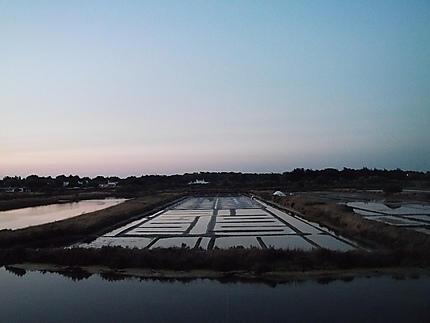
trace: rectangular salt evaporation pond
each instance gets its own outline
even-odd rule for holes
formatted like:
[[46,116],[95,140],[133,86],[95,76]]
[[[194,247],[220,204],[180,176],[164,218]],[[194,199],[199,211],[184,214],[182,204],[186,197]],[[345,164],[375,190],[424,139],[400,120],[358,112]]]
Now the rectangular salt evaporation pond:
[[273,247],[273,248],[288,249],[294,249],[309,250],[317,248],[300,236],[294,235],[289,236],[261,236],[262,240],[268,248]]
[[271,222],[275,221],[274,217],[270,216],[239,216],[241,217],[235,216],[218,216],[217,218],[217,222],[230,223],[240,223],[252,221],[257,222]]
[[279,222],[273,221],[258,222],[250,221],[245,221],[247,222],[236,223],[222,222],[218,222],[215,227],[215,229],[227,229],[225,228],[232,229],[241,228],[245,227],[252,228],[283,228],[286,226],[285,225]]
[[312,234],[318,234],[324,232],[323,230],[309,224],[292,216],[287,214],[272,207],[268,206],[267,205],[267,210],[274,214],[283,220],[296,229],[297,229],[303,233]]
[[209,201],[203,202],[205,201],[201,198],[189,198],[172,207],[173,210],[188,210],[207,209],[212,209],[214,202]]
[[217,238],[216,238],[214,247],[217,247],[221,249],[227,249],[231,247],[244,246],[242,247],[247,248],[254,247],[261,248],[261,244],[257,241],[256,237],[219,237]]
[[251,208],[253,209],[237,209],[236,211],[236,215],[240,216],[241,215],[253,215],[251,216],[260,215],[268,215],[267,212],[260,208],[254,209],[256,208]]
[[249,223],[245,222],[241,224],[230,225],[223,223],[222,224],[216,223],[214,230],[215,234],[220,235],[263,235],[286,234],[295,234],[295,232],[288,227],[280,223],[277,225],[260,224],[256,223]]
[[185,231],[188,226],[183,226],[178,228],[160,227],[145,227],[141,228],[139,227],[129,231],[124,235],[129,236],[150,235],[176,235],[181,234]]
[[346,251],[355,250],[356,248],[344,242],[339,240],[332,236],[327,234],[316,234],[318,235],[313,235],[307,236],[308,239],[313,242],[324,248],[332,250],[342,251]]
[[52,204],[43,206],[24,208],[0,212],[0,229],[18,229],[36,225],[48,223],[65,219],[80,215],[86,213],[90,213],[110,207],[126,201],[126,199],[105,199],[101,200],[84,200],[77,202]]
[[346,206],[352,207],[356,213],[363,215],[371,215],[377,213],[381,213],[389,215],[430,215],[430,206],[426,205],[414,204],[405,204],[395,208],[391,208],[383,203],[371,202],[349,202]]
[[400,217],[388,216],[373,216],[371,217],[365,217],[365,218],[376,221],[381,222],[395,226],[419,226],[425,224],[417,221],[413,221],[405,218]]
[[178,247],[186,246],[192,248],[196,245],[198,238],[196,237],[179,237],[175,238],[161,238],[154,243],[150,248],[151,249],[157,248],[159,247],[161,248]]
[[381,213],[373,211],[370,211],[359,209],[354,208],[353,210],[356,214],[368,217],[381,215]]
[[430,224],[430,216],[426,215],[417,215],[409,216],[410,215],[403,217],[412,220],[416,220],[421,222],[423,224]]
[[137,238],[125,237],[110,237],[102,236],[93,241],[89,243],[79,244],[78,247],[87,248],[100,248],[106,246],[114,246],[126,248],[138,248],[142,249],[147,247],[151,242],[154,238],[147,238],[141,237]]
[[410,204],[406,204],[398,208],[392,209],[392,213],[391,211],[390,214],[397,215],[415,215],[413,214],[429,215],[430,217],[430,206],[426,205]]
[[126,225],[112,231],[105,234],[103,235],[106,236],[115,236],[121,234],[125,231],[131,229],[131,228],[139,226],[139,224],[143,225],[147,220],[152,218],[156,216],[162,212],[158,212],[158,213],[151,215],[145,218],[136,220]]
[[236,209],[218,210],[218,216],[223,216],[227,217],[232,216],[269,216],[269,214],[264,210],[260,208],[253,208],[251,209]]
[[386,213],[390,211],[390,208],[389,208],[385,205],[381,203],[371,202],[348,202],[346,205],[353,208],[355,212],[355,209],[361,209],[365,211],[372,212],[381,212]]
[[202,217],[198,217],[198,219],[196,225],[191,229],[190,234],[193,235],[201,235],[206,233],[208,225],[211,220],[211,217],[209,216],[200,216]]
[[175,206],[174,209],[178,209],[183,210],[183,209],[188,210],[199,210],[203,209],[208,210],[213,208],[216,201],[216,200],[215,196],[214,198],[189,198],[186,200]]

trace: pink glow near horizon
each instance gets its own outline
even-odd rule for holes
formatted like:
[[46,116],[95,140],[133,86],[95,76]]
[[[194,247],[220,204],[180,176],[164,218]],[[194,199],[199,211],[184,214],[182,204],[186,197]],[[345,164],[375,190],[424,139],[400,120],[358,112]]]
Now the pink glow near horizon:
[[316,3],[286,2],[267,3],[191,2],[185,6],[175,1],[159,2],[108,3],[100,1],[49,4],[25,1],[1,3],[0,36],[4,45],[0,53],[0,112],[2,123],[0,129],[0,177],[9,176],[76,174],[84,176],[113,175],[171,174],[200,171],[281,172],[299,167],[319,169],[327,167],[406,169],[422,171],[430,171],[430,90],[430,34],[429,3],[344,2]]

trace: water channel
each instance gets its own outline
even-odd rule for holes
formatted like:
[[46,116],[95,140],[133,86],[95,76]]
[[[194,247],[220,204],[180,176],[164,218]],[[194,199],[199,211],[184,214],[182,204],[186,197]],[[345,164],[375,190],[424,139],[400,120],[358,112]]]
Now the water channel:
[[202,279],[183,281],[142,280],[137,278],[112,281],[97,275],[93,275],[85,279],[75,281],[59,274],[28,271],[21,277],[0,267],[0,316],[2,322],[427,322],[430,315],[430,276],[394,278],[390,276],[370,277],[358,277],[341,280],[329,280],[325,279],[298,281],[280,284],[250,283],[239,282],[222,283],[216,280]]

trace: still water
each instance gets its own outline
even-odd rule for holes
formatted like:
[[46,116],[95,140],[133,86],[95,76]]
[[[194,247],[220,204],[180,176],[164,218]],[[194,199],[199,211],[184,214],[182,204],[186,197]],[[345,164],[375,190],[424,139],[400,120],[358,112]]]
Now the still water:
[[0,229],[16,229],[57,221],[87,213],[93,212],[124,202],[126,199],[105,199],[101,200],[84,200],[77,202],[53,204],[49,205],[24,208],[0,212]]
[[27,272],[22,278],[0,267],[0,320],[4,322],[428,322],[430,315],[430,277],[395,279],[387,276],[377,277],[357,277],[349,280],[321,281],[313,280],[274,285],[271,286],[263,283],[223,283],[213,280],[199,279],[186,282],[130,279],[113,281],[109,281],[97,275],[78,281],[53,273]]

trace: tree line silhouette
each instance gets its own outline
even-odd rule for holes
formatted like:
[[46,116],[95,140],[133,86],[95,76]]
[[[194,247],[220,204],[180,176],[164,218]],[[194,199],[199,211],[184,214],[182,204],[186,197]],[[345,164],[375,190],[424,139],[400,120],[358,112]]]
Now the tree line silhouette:
[[[302,190],[332,187],[349,187],[374,189],[381,189],[389,185],[397,184],[395,191],[402,186],[414,186],[421,183],[425,185],[430,184],[430,172],[405,171],[400,169],[391,170],[371,169],[365,167],[360,169],[343,168],[342,170],[331,168],[320,170],[297,168],[289,172],[277,173],[253,173],[231,172],[199,172],[171,175],[154,175],[130,176],[126,178],[99,176],[92,178],[75,175],[61,175],[54,177],[33,175],[23,178],[19,176],[7,176],[0,180],[0,187],[4,192],[9,188],[24,188],[20,191],[25,191],[49,193],[71,190],[97,190],[107,183],[116,183],[115,191],[119,193],[131,194],[143,191],[153,191],[171,189],[205,190],[222,189],[256,189],[269,188]],[[200,179],[207,181],[207,185],[189,184]]]

